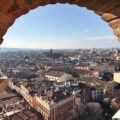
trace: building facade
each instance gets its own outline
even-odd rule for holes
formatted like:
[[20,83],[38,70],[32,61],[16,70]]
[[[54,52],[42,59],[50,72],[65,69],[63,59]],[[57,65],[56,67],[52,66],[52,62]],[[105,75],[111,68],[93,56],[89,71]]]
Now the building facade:
[[29,93],[29,90],[25,87],[23,85],[17,86],[12,84],[14,83],[10,82],[9,87],[10,85],[10,88],[15,90],[24,97],[24,98],[30,105],[32,107],[37,111],[43,115],[44,119],[45,120],[68,120],[73,117],[74,110],[75,106],[75,95],[73,94],[60,100],[61,101],[54,102],[54,100],[53,99],[49,100],[48,101],[48,97],[47,100],[45,96],[43,96],[43,97],[39,95],[35,94]]
[[52,81],[63,82],[64,80],[64,82],[72,78],[72,76],[73,75],[62,72],[55,71],[51,71],[47,73],[46,72],[45,76],[48,80]]
[[120,83],[120,72],[115,72],[114,75],[114,81],[118,83]]

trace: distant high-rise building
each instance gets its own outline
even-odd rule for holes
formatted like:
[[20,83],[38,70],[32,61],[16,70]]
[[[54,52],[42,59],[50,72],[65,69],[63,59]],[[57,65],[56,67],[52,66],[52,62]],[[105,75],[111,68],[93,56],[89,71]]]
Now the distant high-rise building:
[[54,50],[50,49],[50,53],[52,56],[53,51]]

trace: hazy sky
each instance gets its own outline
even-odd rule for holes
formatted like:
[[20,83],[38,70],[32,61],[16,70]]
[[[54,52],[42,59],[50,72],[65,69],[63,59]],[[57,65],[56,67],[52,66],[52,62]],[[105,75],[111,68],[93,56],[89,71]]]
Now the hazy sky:
[[13,26],[9,29],[7,33],[4,37],[4,42],[2,46],[4,47],[27,48],[49,48],[47,49],[54,48],[90,48],[94,47],[98,48],[113,47],[119,47],[120,45],[113,33],[111,28],[98,16],[91,11],[88,10],[84,8],[78,7],[73,5],[63,4],[58,4],[54,5],[48,5],[43,7],[39,7],[36,9],[31,11],[27,14],[17,19]]

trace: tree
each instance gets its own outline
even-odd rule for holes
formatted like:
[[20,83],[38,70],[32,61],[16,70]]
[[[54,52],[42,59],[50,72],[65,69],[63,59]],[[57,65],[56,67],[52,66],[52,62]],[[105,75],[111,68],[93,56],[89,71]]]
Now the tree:
[[89,113],[89,114],[98,115],[102,115],[103,111],[101,105],[97,102],[89,102],[87,105],[87,109]]
[[103,114],[103,112],[102,108],[100,104],[96,102],[91,102],[86,105],[82,104],[81,104],[78,106],[77,107],[75,117],[71,120],[105,120],[105,117],[104,119],[102,112]]
[[111,120],[112,117],[115,113],[117,111],[114,106],[110,103],[110,99],[109,98],[105,98],[103,102],[103,113],[105,117],[107,120]]
[[104,98],[103,102],[105,107],[108,108],[110,107],[110,98]]
[[78,115],[79,116],[83,116],[88,114],[86,108],[87,107],[83,104],[80,104],[79,107],[77,107],[76,111]]

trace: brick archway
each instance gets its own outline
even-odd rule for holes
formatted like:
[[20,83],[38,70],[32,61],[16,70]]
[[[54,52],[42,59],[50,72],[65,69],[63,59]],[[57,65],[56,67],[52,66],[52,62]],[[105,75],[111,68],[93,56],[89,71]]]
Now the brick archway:
[[43,6],[49,4],[63,3],[64,4],[66,3],[73,4],[77,5],[81,7],[85,7],[90,10],[93,10],[97,15],[101,16],[102,19],[108,23],[111,28],[112,28],[114,33],[118,38],[119,42],[120,40],[120,6],[120,1],[118,0],[84,0],[0,0],[0,44],[2,43],[3,39],[3,37],[7,31],[10,26],[14,23],[16,19],[22,15],[26,14],[28,12],[33,9],[34,9],[39,6]]

